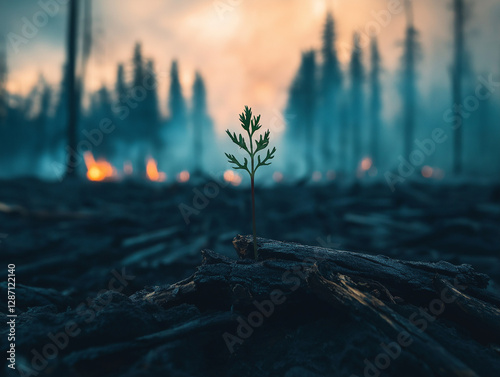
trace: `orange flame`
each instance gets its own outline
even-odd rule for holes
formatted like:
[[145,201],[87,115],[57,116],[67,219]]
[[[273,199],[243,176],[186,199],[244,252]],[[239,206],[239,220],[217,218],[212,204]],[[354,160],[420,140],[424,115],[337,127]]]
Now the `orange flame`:
[[157,164],[155,160],[153,158],[149,158],[147,162],[146,169],[147,176],[149,180],[158,182],[162,182],[166,180],[166,174],[163,172],[159,172],[157,168]]
[[90,151],[84,152],[84,158],[85,164],[87,168],[87,178],[92,181],[102,181],[108,178],[115,177],[115,171],[113,167],[110,163],[106,161],[101,159],[97,161],[94,158],[94,157]]

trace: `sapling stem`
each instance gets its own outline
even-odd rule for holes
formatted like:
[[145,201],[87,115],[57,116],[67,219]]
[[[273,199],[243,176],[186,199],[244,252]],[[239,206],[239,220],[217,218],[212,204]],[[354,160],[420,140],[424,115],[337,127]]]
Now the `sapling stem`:
[[[256,236],[256,226],[255,205],[255,192],[254,177],[252,174],[251,179],[251,186],[252,206],[252,220],[253,234],[253,238],[254,254],[256,260],[258,257],[257,245]],[[254,162],[252,158],[252,171],[253,169]]]
[[[255,202],[255,173],[260,166],[270,165],[270,160],[274,158],[274,153],[276,152],[276,148],[267,151],[264,159],[262,161],[260,155],[256,154],[269,146],[269,139],[270,131],[268,130],[257,139],[253,140],[254,133],[261,128],[260,121],[260,115],[252,118],[252,110],[246,106],[244,111],[239,118],[242,127],[248,134],[250,149],[246,146],[246,141],[240,133],[237,137],[235,133],[231,134],[229,130],[225,130],[232,141],[246,152],[247,152],[250,158],[250,168],[249,170],[247,158],[244,158],[244,163],[240,163],[233,155],[225,153],[229,163],[233,164],[234,169],[246,170],[250,176],[251,184],[252,210],[253,244],[255,260],[258,256],[256,229]],[[255,158],[257,155],[257,164],[255,164]],[[253,144],[255,140],[255,150]]]

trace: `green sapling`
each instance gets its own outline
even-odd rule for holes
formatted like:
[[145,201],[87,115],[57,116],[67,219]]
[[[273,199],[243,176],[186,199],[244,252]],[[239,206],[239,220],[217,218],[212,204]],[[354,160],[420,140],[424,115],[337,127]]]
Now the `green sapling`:
[[239,119],[242,127],[248,134],[250,148],[248,148],[244,137],[240,133],[237,137],[236,133],[231,134],[230,130],[225,130],[232,142],[244,150],[250,156],[250,166],[248,166],[248,159],[244,157],[244,162],[240,163],[233,154],[225,153],[229,163],[233,164],[234,169],[246,170],[250,174],[251,184],[252,210],[253,242],[255,259],[258,258],[256,235],[255,202],[255,190],[254,179],[257,169],[261,166],[270,165],[270,160],[273,159],[276,151],[275,147],[271,150],[268,149],[263,159],[257,153],[263,151],[268,147],[270,131],[268,130],[257,139],[253,139],[254,133],[261,128],[260,120],[261,116],[253,117],[251,108],[245,106],[244,112],[240,115]]

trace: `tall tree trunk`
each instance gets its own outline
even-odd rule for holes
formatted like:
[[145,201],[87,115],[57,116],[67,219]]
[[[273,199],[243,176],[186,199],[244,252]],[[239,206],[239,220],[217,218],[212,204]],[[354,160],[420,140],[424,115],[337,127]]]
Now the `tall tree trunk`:
[[311,175],[315,169],[314,153],[316,149],[315,140],[315,131],[316,91],[315,81],[316,65],[315,55],[314,51],[310,51],[305,54],[304,63],[305,67],[304,70],[304,97],[305,95],[304,109],[306,133],[305,158],[307,171],[306,176],[311,177]]
[[338,168],[340,176],[344,176],[348,170],[347,144],[348,142],[349,119],[349,115],[348,104],[344,98],[340,106],[340,120],[339,143],[339,161]]
[[[70,151],[76,151],[77,145],[77,131],[78,105],[77,81],[76,74],[77,39],[78,5],[78,0],[71,0],[70,2],[68,24],[67,65],[66,69],[68,70],[68,104],[67,137],[68,147]],[[66,177],[73,177],[77,175],[76,167],[72,159],[72,153],[67,153]]]
[[7,92],[6,88],[7,78],[7,54],[5,50],[4,52],[2,47],[0,47],[0,124],[6,120],[7,114]]
[[414,26],[412,5],[411,1],[406,2],[407,25],[405,45],[405,50],[403,59],[404,69],[404,86],[403,90],[404,96],[404,120],[405,124],[404,135],[404,153],[407,158],[411,154],[413,142],[415,125],[415,114],[416,86],[415,82],[416,76],[416,61],[417,39],[417,32]]
[[354,33],[354,37],[353,50],[350,63],[351,85],[351,102],[352,140],[352,166],[354,174],[357,174],[357,170],[362,157],[362,133],[364,130],[362,129],[363,115],[363,104],[364,100],[363,91],[364,69],[363,66],[362,49],[360,43],[360,37],[358,33]]
[[370,145],[372,161],[375,168],[379,165],[380,124],[381,124],[380,115],[382,106],[381,101],[380,70],[380,58],[377,40],[374,36],[371,41],[371,71],[370,76],[371,98],[370,107],[371,117],[370,115],[371,123],[371,132]]
[[[454,0],[454,11],[455,15],[454,26],[454,55],[453,82],[452,86],[453,94],[453,105],[459,105],[462,100],[462,85],[463,75],[464,53],[464,4],[463,0]],[[462,125],[455,130],[454,135],[453,173],[456,175],[460,175],[463,170],[462,154],[463,146],[463,123]]]

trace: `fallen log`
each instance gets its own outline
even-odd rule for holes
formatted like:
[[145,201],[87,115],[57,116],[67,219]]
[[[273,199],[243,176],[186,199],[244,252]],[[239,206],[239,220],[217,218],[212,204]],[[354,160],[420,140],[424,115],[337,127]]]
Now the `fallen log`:
[[203,262],[196,273],[187,280],[148,294],[147,298],[162,305],[169,306],[179,300],[186,299],[185,295],[194,294],[208,288],[217,289],[229,296],[222,295],[227,302],[232,304],[235,298],[232,293],[235,286],[241,286],[248,297],[257,297],[268,294],[275,288],[295,288],[296,280],[290,275],[294,275],[306,282],[313,272],[326,278],[340,274],[347,276],[356,283],[378,291],[377,295],[384,294],[391,302],[395,298],[412,303],[425,303],[436,295],[433,282],[435,277],[453,280],[455,285],[481,293],[482,299],[494,303],[499,302],[497,298],[485,290],[489,279],[487,275],[477,272],[469,265],[456,266],[446,262],[428,263],[395,260],[384,256],[376,256],[365,254],[263,239],[258,238],[259,261],[252,260],[251,237],[238,236],[233,243],[240,258],[237,262],[207,250],[202,251]]
[[202,250],[202,263],[192,276],[175,284],[146,288],[129,297],[116,292],[106,292],[84,311],[76,307],[56,315],[53,302],[22,314],[19,319],[31,318],[38,327],[30,330],[31,339],[21,335],[17,348],[27,353],[35,346],[41,350],[47,341],[46,333],[61,334],[70,319],[76,322],[82,334],[71,339],[61,358],[49,365],[59,375],[96,376],[110,377],[126,371],[131,375],[228,376],[381,376],[382,372],[388,376],[495,376],[500,368],[499,339],[500,312],[497,297],[488,288],[488,277],[467,265],[456,266],[446,262],[430,263],[401,261],[385,257],[262,239],[258,239],[259,259],[253,260],[252,237],[239,235],[233,240],[239,259],[233,260],[209,250]]
[[[488,375],[490,358],[498,346],[500,319],[499,298],[487,289],[489,277],[466,265],[456,266],[446,262],[432,263],[401,261],[386,257],[262,239],[258,239],[259,260],[253,260],[252,237],[238,235],[233,242],[240,260],[232,260],[208,250],[202,250],[203,263],[191,277],[172,285],[139,292],[132,296],[132,300],[145,300],[160,305],[167,310],[180,304],[191,304],[203,311],[229,311],[245,315],[269,300],[282,307],[281,313],[288,313],[298,306],[310,305],[313,310],[322,302],[351,319],[373,327],[379,338],[397,341],[401,349],[423,365],[413,366],[430,375],[443,376],[473,376]],[[458,343],[466,346],[451,346]],[[331,320],[339,320],[336,315]],[[498,358],[495,365],[500,366]]]

